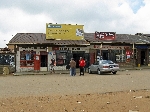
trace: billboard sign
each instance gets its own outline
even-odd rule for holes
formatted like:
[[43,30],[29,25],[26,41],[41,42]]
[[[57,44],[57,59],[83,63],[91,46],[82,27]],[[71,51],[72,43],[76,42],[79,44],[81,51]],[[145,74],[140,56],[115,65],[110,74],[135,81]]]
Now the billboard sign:
[[83,25],[79,25],[63,24],[54,24],[46,23],[46,39],[53,39],[68,40],[83,40],[84,38],[84,34]]
[[95,38],[102,40],[115,40],[116,36],[116,33],[114,32],[97,32],[96,30],[95,34]]

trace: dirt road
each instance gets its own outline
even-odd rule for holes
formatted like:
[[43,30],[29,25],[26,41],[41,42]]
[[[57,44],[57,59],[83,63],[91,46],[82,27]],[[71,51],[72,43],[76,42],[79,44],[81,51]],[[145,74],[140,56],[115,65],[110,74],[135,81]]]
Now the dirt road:
[[18,112],[22,111],[26,112],[30,111],[31,112],[62,112],[66,111],[71,112],[75,111],[76,112],[82,111],[89,112],[119,112],[125,112],[134,111],[145,112],[150,111],[150,107],[148,106],[150,103],[150,80],[149,82],[150,76],[150,70],[146,69],[146,70],[119,71],[116,75],[108,74],[103,75],[91,74],[85,74],[85,76],[81,76],[77,75],[74,77],[68,75],[70,74],[64,74],[42,75],[36,75],[14,76],[9,75],[5,77],[0,75],[0,109],[3,112]]

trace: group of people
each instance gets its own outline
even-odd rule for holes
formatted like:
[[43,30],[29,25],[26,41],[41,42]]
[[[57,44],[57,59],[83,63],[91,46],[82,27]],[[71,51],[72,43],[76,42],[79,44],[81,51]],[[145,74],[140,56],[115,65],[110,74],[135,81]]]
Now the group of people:
[[[71,57],[70,66],[70,74],[71,76],[75,76],[76,74],[76,63],[74,59],[72,58]],[[83,75],[84,77],[84,68],[86,64],[85,60],[83,59],[85,58],[80,57],[79,64],[80,71],[80,75],[79,76]]]
[[[74,59],[72,57],[69,65],[70,65],[70,74],[71,76],[75,76],[76,74],[76,63]],[[86,65],[86,63],[84,59],[85,58],[80,57],[79,62],[80,73],[79,76],[83,75],[84,77],[84,69]],[[54,66],[56,66],[56,62],[54,58],[52,58],[51,61],[50,67],[50,71],[51,73],[55,73]]]

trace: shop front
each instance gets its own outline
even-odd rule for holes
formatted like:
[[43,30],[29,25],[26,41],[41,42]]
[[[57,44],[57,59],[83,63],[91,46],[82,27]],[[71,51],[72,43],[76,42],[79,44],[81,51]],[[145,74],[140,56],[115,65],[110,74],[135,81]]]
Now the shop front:
[[79,61],[80,57],[83,57],[86,61],[87,65],[91,65],[89,63],[90,59],[89,52],[88,54],[89,50],[84,49],[87,47],[81,47],[79,50],[79,47],[68,47],[67,50],[58,50],[54,51],[56,52],[56,66],[60,66],[61,67],[65,66],[67,68],[65,69],[70,69],[70,66],[69,66],[71,58],[75,58],[74,59],[76,63],[76,68],[79,68]]
[[[132,66],[134,64],[133,61],[133,51],[132,46],[122,46],[102,45],[104,46],[98,45],[94,45],[93,48],[94,51],[95,49],[95,61],[99,61],[100,59],[107,60],[111,60],[116,63],[120,64],[120,66]],[[136,50],[135,53],[136,55]]]
[[137,62],[136,61],[137,66],[140,66],[138,67],[142,66],[146,66],[150,64],[150,60],[149,56],[150,58],[150,53],[149,46],[145,45],[137,45],[135,46],[137,50],[136,60]]

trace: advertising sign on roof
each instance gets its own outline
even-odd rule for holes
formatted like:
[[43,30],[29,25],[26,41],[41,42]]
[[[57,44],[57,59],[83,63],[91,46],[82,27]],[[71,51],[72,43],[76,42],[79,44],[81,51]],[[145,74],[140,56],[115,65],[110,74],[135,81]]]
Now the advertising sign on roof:
[[95,38],[97,38],[103,40],[115,40],[116,36],[116,33],[114,32],[97,32],[96,30],[95,34]]
[[63,24],[54,24],[46,23],[46,39],[52,39],[67,40],[83,40],[84,38],[84,34],[83,25],[79,25]]

